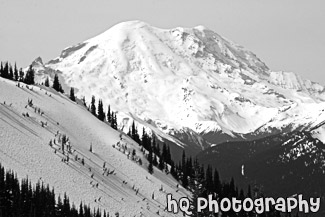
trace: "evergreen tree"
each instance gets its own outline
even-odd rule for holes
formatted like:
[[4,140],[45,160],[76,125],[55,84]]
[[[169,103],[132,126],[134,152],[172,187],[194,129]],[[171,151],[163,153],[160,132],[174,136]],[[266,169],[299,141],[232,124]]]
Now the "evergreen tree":
[[63,216],[70,216],[70,209],[71,211],[69,200],[66,194],[64,194],[63,204],[62,208],[62,212]]
[[10,63],[9,66],[9,70],[8,79],[13,80],[14,80],[14,74],[13,69]]
[[165,162],[163,156],[160,156],[159,161],[159,163],[158,168],[163,171],[165,168]]
[[82,202],[81,201],[79,208],[79,215],[80,217],[84,217],[84,210]]
[[170,163],[171,169],[170,167],[170,171],[171,175],[177,180],[178,180],[177,171],[175,167],[175,165],[173,161]]
[[[194,176],[194,171],[192,162],[192,158],[190,157],[189,157],[186,162],[186,172],[188,177],[191,178]],[[204,174],[204,171],[203,172]]]
[[30,65],[28,70],[27,71],[24,79],[24,83],[29,84],[27,85],[31,85],[35,84],[34,78],[35,76],[35,72],[33,68],[32,69],[32,65]]
[[189,187],[191,192],[192,192],[191,204],[191,208],[190,210],[192,213],[193,214],[189,216],[197,217],[201,217],[208,216],[205,211],[200,213],[198,212],[197,201],[199,197],[203,197],[205,189],[204,188],[204,179],[201,178],[204,177],[204,173],[203,175],[202,172],[203,167],[200,166],[197,160],[194,163],[194,169],[193,167],[194,172],[193,177],[190,181]]
[[92,144],[91,143],[89,150],[91,152],[93,152]]
[[47,87],[51,86],[49,84],[49,78],[48,76],[45,80],[44,85]]
[[153,166],[153,152],[151,146],[148,151],[149,151],[148,158],[149,163],[148,168],[148,172],[151,174],[153,174],[154,171]]
[[70,92],[70,98],[72,101],[76,101],[75,94],[74,93],[74,89],[75,88],[71,87]]
[[98,102],[98,110],[97,114],[98,114],[97,116],[99,120],[104,121],[106,117],[105,114],[104,110],[103,109],[103,104],[101,98]]
[[14,80],[17,81],[19,80],[19,76],[17,66],[15,62],[14,71]]
[[57,74],[55,74],[53,84],[52,86],[54,90],[55,89],[57,92],[64,93],[64,91],[59,81],[59,78]]
[[166,143],[163,143],[162,153],[161,156],[165,159],[163,160],[167,163],[171,163],[169,162],[168,161],[168,155],[167,150],[168,152]]
[[111,126],[112,128],[117,130],[117,120],[116,113],[112,112],[111,117]]
[[214,183],[214,192],[218,195],[222,194],[221,193],[221,184],[218,171],[215,169],[214,171],[214,175],[213,179]]
[[3,77],[3,73],[4,69],[3,64],[1,61],[0,68],[0,77]]
[[110,123],[112,121],[111,112],[110,105],[108,105],[107,119],[108,122]]
[[212,168],[209,164],[206,171],[206,186],[207,194],[212,194],[210,193],[214,192],[214,184],[213,179]]
[[157,167],[158,166],[157,155],[155,154],[153,154],[153,163],[152,161],[153,165],[153,166]]
[[186,157],[185,152],[183,149],[182,160],[182,183],[184,188],[187,188],[188,184],[188,172],[186,164]]
[[57,74],[55,74],[52,86],[52,88],[56,90],[57,91],[59,91],[60,87],[59,79]]
[[24,82],[24,78],[25,76],[23,71],[21,67],[19,70],[19,80],[20,82]]
[[1,77],[8,79],[9,75],[9,64],[10,63],[6,62],[3,69],[2,70]]
[[168,147],[167,145],[167,149],[166,162],[169,164],[171,164],[172,160],[170,149],[169,145]]
[[95,106],[96,99],[95,101],[95,96],[92,96],[91,104],[91,108],[89,109],[91,109],[91,113],[95,116],[97,116],[96,111],[96,104]]
[[162,153],[160,155],[159,163],[158,168],[163,171],[165,168],[165,162],[166,154],[167,150],[165,142],[163,145]]
[[132,123],[131,132],[131,136],[134,140],[136,134],[137,134],[134,120]]

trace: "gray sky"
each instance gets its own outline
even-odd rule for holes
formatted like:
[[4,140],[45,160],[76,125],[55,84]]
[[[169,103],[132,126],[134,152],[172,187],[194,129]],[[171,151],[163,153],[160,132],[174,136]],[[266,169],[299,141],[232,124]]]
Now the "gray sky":
[[319,0],[193,0],[61,0],[0,0],[0,60],[4,61],[17,62],[18,66],[28,66],[36,57],[41,56],[45,62],[58,56],[65,47],[78,43],[103,32],[115,24],[126,20],[142,20],[154,26],[164,28],[171,28],[179,26],[188,27],[203,25],[252,51],[273,70],[293,71],[309,79],[325,84],[323,65],[325,58],[324,52],[325,48],[325,0]]

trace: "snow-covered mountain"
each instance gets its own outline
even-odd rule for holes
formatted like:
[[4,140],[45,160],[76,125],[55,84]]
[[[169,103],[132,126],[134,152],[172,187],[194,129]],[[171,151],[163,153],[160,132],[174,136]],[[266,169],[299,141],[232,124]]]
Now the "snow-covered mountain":
[[[139,21],[130,21],[116,25],[100,35],[63,50],[60,56],[44,64],[38,60],[36,68],[45,69],[52,77],[54,72],[59,73],[65,84],[66,90],[70,87],[75,87],[79,96],[85,96],[89,102],[92,95],[102,99],[105,105],[110,104],[114,111],[118,111],[118,119],[120,126],[127,130],[133,119],[140,125],[149,128],[160,137],[182,146],[190,146],[196,150],[200,150],[225,140],[239,139],[262,136],[285,130],[302,129],[307,129],[325,120],[325,88],[321,85],[302,78],[298,75],[291,72],[276,72],[271,70],[253,53],[210,30],[202,26],[190,28],[160,29]],[[46,76],[42,75],[41,80]]]
[[[88,204],[93,208],[99,208],[108,211],[111,217],[118,212],[120,216],[182,216],[181,212],[176,214],[166,212],[166,193],[172,193],[174,198],[189,196],[188,191],[181,187],[177,187],[177,181],[169,175],[155,169],[154,175],[150,175],[147,171],[148,162],[141,151],[140,146],[124,134],[113,129],[107,124],[100,121],[88,111],[82,104],[73,102],[64,95],[57,93],[53,89],[42,86],[30,86],[0,78],[0,164],[6,168],[14,170],[20,178],[27,178],[33,183],[39,181],[54,188],[56,193],[62,197],[65,192],[69,195],[71,201],[75,204]],[[127,156],[133,149],[137,151],[134,160]],[[144,162],[140,165],[135,159],[140,159]],[[92,152],[88,151],[92,145]]]

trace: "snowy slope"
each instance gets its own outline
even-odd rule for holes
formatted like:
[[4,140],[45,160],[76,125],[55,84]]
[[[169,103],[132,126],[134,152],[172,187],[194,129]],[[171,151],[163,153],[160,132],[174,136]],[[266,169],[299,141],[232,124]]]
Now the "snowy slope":
[[[62,195],[65,191],[76,205],[83,202],[97,208],[106,209],[112,216],[116,211],[122,216],[159,216],[170,216],[174,215],[164,211],[166,204],[166,193],[171,193],[177,198],[189,195],[183,188],[176,192],[176,181],[168,175],[156,170],[153,176],[145,170],[148,164],[137,145],[123,133],[121,141],[119,133],[93,116],[82,106],[69,100],[66,96],[57,93],[43,87],[30,86],[29,88],[21,84],[18,88],[17,83],[0,78],[0,161],[2,165],[17,172],[20,178],[27,177],[35,182],[39,180],[54,187],[57,193]],[[66,145],[64,156],[62,152],[62,147],[59,142],[65,134],[68,138],[72,151],[68,154]],[[138,157],[144,162],[142,166],[127,157],[127,153],[135,149]],[[117,142],[128,148],[123,152],[122,148],[118,151]],[[103,162],[108,170],[103,176]],[[93,154],[88,150],[92,144]],[[69,156],[68,163],[62,160]],[[32,99],[32,105],[26,105]],[[48,144],[52,139],[52,147]],[[80,163],[82,158],[86,164]],[[151,198],[154,192],[155,200]],[[140,190],[136,196],[136,189]],[[112,174],[107,175],[108,171]],[[115,144],[115,148],[111,145]],[[158,190],[162,187],[162,191]]]
[[[102,99],[105,105],[110,104],[114,110],[119,111],[118,116],[120,124],[126,125],[126,130],[134,118],[142,122],[162,137],[186,133],[190,134],[197,146],[201,148],[207,146],[210,142],[205,142],[205,135],[209,133],[223,133],[233,137],[269,133],[276,129],[294,129],[313,126],[315,122],[324,120],[323,110],[325,106],[325,100],[324,87],[316,83],[306,80],[291,72],[273,72],[251,52],[210,30],[202,26],[191,28],[160,29],[139,21],[131,21],[118,24],[101,34],[77,45],[64,49],[60,56],[50,61],[43,66],[52,70],[60,71],[62,78],[67,86],[76,87],[78,96],[85,96],[89,102],[92,94]],[[184,140],[175,142],[184,147]]]

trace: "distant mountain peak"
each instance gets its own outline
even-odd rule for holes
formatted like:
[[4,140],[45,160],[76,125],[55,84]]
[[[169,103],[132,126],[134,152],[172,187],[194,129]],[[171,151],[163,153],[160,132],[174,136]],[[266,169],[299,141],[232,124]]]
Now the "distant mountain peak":
[[43,61],[41,57],[37,57],[32,63],[32,65],[37,64],[43,65]]
[[136,119],[144,125],[152,129],[163,137],[167,135],[175,135],[181,132],[186,134],[187,139],[195,142],[200,147],[213,143],[216,137],[205,136],[212,134],[217,135],[221,133],[229,138],[244,138],[261,134],[269,134],[276,130],[280,131],[284,129],[291,130],[301,127],[307,128],[325,117],[323,110],[325,98],[324,87],[314,82],[304,79],[293,73],[272,71],[252,52],[205,27],[201,26],[190,28],[177,27],[172,29],[163,29],[154,27],[142,21],[129,21],[118,24],[101,34],[76,45],[64,49],[60,56],[45,64],[45,68],[62,72],[62,77],[67,85],[75,87],[78,91],[78,96],[85,96],[88,101],[93,94],[97,99],[101,98],[106,105],[110,104],[114,110],[119,111],[120,124],[129,124],[131,120]]

